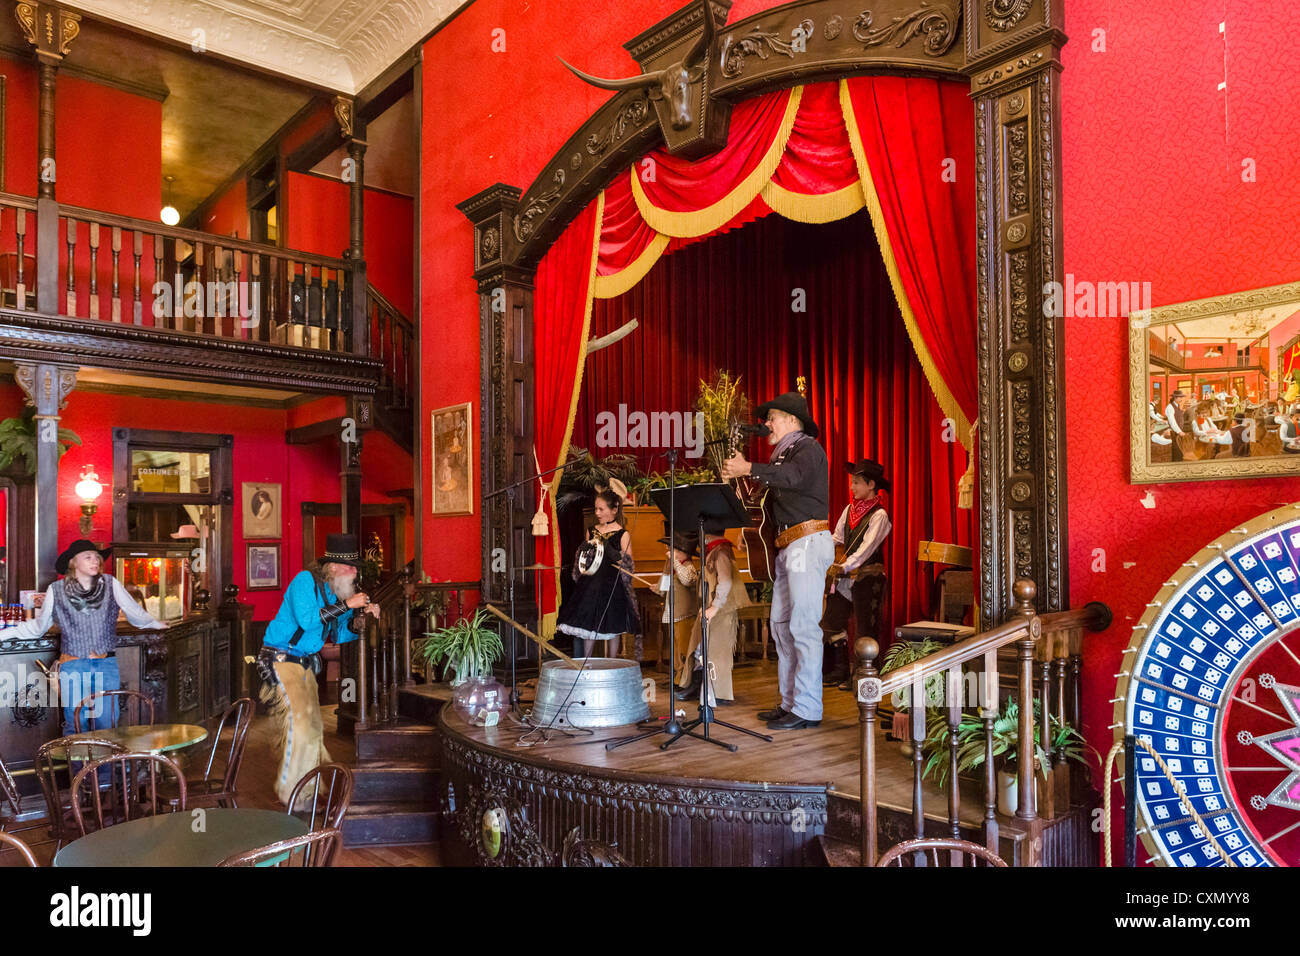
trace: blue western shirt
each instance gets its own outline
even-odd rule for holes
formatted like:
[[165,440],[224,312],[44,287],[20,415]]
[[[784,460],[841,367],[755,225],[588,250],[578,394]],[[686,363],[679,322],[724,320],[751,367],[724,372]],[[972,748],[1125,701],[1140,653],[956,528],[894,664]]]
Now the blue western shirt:
[[[289,584],[280,607],[266,629],[263,645],[301,657],[318,652],[324,646],[327,629],[337,633],[337,643],[355,640],[357,635],[351,628],[353,610],[347,607],[337,614],[340,605],[337,598],[313,572],[305,570],[298,573]],[[322,610],[330,609],[326,616],[327,620],[322,618]],[[296,642],[291,644],[300,628],[301,633]]]

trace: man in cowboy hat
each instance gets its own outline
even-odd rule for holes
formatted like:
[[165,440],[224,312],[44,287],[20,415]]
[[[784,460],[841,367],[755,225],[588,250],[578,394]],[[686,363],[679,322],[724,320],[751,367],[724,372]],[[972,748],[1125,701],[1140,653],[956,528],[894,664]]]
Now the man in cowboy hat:
[[878,493],[891,490],[881,465],[873,460],[867,459],[859,463],[848,462],[846,467],[851,477],[852,500],[839,517],[833,536],[836,544],[843,546],[844,560],[831,566],[828,576],[832,583],[821,624],[829,645],[827,653],[834,665],[823,681],[826,686],[837,685],[846,690],[850,672],[849,651],[846,628],[850,613],[854,616],[856,636],[879,638],[879,624],[886,582],[881,548],[892,526]]
[[766,500],[777,531],[777,549],[770,623],[777,651],[781,704],[758,715],[771,729],[797,729],[819,725],[822,715],[822,668],[823,638],[820,626],[826,572],[834,558],[834,545],[829,529],[828,461],[825,452],[815,440],[819,432],[803,396],[792,391],[758,407],[756,414],[769,428],[768,443],[773,446],[769,464],[752,464],[738,454],[721,465],[723,479],[752,475],[771,489]]
[[[56,622],[61,630],[60,656],[57,660],[59,692],[63,710],[65,735],[73,733],[74,713],[79,703],[92,693],[121,689],[120,675],[115,653],[118,642],[117,621],[120,610],[136,628],[165,629],[167,624],[152,617],[113,576],[102,572],[102,565],[112,548],[98,549],[90,540],[80,539],[68,546],[56,559],[55,569],[63,577],[50,584],[44,595],[37,618],[0,631],[0,638],[40,638]],[[107,726],[112,724],[112,715],[105,715],[102,707],[83,715],[82,730],[93,729],[103,719]]]
[[329,534],[325,552],[318,560],[315,568],[300,571],[286,589],[282,604],[267,628],[256,664],[263,681],[260,697],[280,720],[283,754],[275,783],[276,795],[286,804],[294,786],[304,774],[331,758],[323,744],[323,729],[315,674],[320,671],[320,651],[325,643],[344,643],[356,639],[362,619],[352,611],[360,609],[378,619],[380,606],[371,604],[367,595],[356,591],[355,584],[360,557],[357,536],[350,534]]

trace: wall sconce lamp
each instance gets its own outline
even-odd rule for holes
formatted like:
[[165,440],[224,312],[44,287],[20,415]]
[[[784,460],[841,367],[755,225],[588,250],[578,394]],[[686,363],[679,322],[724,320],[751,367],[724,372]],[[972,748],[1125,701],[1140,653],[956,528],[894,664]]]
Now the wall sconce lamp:
[[80,533],[88,536],[92,530],[92,518],[97,510],[96,500],[102,494],[103,488],[92,466],[88,464],[84,466],[80,479],[75,487],[75,492],[82,500],[80,526]]

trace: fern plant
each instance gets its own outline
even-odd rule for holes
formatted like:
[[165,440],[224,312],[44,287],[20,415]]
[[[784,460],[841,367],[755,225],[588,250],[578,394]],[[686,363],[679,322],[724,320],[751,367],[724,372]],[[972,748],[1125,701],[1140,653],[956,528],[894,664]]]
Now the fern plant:
[[504,649],[500,636],[489,623],[489,614],[480,608],[471,618],[462,619],[447,627],[430,631],[412,652],[415,658],[434,666],[445,664],[457,674],[457,684],[469,678],[489,675],[494,663],[502,656]]
[[[8,467],[20,458],[25,459],[27,474],[35,474],[37,457],[37,430],[34,407],[28,406],[17,416],[0,421],[0,469]],[[66,428],[58,428],[57,433],[57,442],[60,457],[66,453],[71,445],[82,446],[82,441],[76,433]]]

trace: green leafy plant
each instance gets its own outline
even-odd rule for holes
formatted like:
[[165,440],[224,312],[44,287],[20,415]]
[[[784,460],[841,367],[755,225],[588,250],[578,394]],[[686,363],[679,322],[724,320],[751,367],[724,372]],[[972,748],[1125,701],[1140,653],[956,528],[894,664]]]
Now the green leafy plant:
[[[956,728],[958,773],[968,772],[983,764],[986,756],[985,730],[983,720],[977,713],[964,712]],[[1009,700],[992,724],[993,757],[1004,757],[1004,769],[1014,773],[1019,763],[1019,708],[1017,700]],[[922,746],[926,758],[922,774],[933,779],[941,786],[946,781],[949,768],[949,727],[946,719],[935,710],[934,718],[927,717],[929,729]],[[1088,746],[1078,731],[1050,716],[1049,722],[1054,754],[1059,751],[1069,761],[1088,764],[1090,752],[1093,759],[1099,761],[1096,751]],[[1036,769],[1046,777],[1047,755],[1041,744],[1041,702],[1035,699],[1033,724]]]
[[[712,442],[729,437],[731,426],[737,422],[747,422],[750,417],[750,402],[740,389],[741,376],[733,376],[728,370],[718,370],[711,381],[700,380],[696,409],[702,415],[705,441]],[[714,474],[719,474],[719,468],[726,455],[726,444],[714,444],[708,446]]]
[[[34,407],[28,406],[17,416],[0,421],[0,468],[6,468],[19,458],[25,459],[28,474],[35,474],[37,459],[37,430]],[[59,428],[57,433],[60,458],[66,453],[71,445],[82,446],[82,441],[76,433],[66,428]]]
[[454,670],[457,676],[457,683],[472,677],[486,676],[505,651],[499,634],[489,623],[489,616],[486,610],[480,608],[470,619],[463,618],[447,627],[428,631],[424,639],[416,644],[412,656],[433,666],[447,665],[447,669]]
[[[929,639],[918,641],[899,641],[891,645],[881,662],[879,672],[882,676],[892,671],[914,663],[936,652],[944,649],[946,645]],[[932,675],[926,679],[924,692],[926,702],[943,701],[945,692],[944,673],[940,672]],[[911,688],[901,691],[901,706],[905,707],[909,705]],[[928,713],[937,713],[937,708],[930,708]]]
[[[650,491],[657,489],[670,487],[670,472],[652,472],[628,486],[635,495],[639,503],[650,504]],[[697,468],[681,468],[676,470],[676,483],[678,487],[716,481],[718,477],[712,466],[702,466]]]
[[572,445],[569,450],[568,463],[561,477],[559,492],[560,498],[591,497],[600,487],[609,487],[611,478],[617,478],[631,490],[642,480],[642,474],[635,456],[623,454],[612,454],[597,460],[587,449]]

